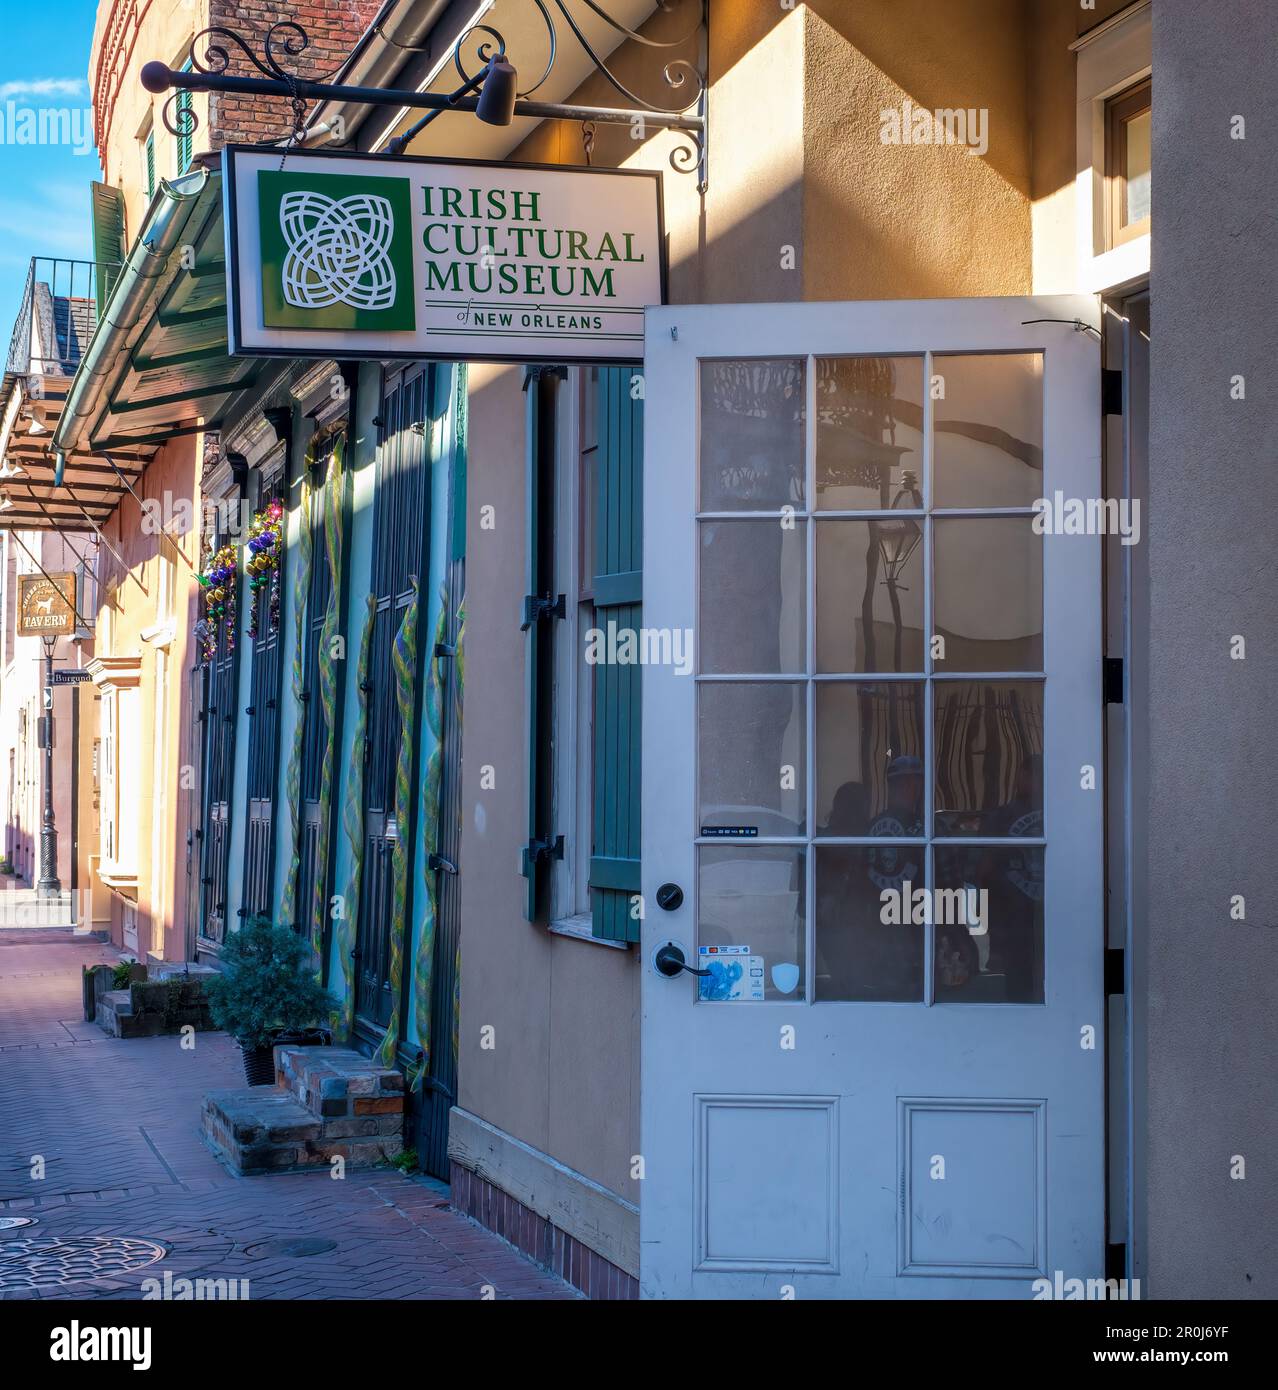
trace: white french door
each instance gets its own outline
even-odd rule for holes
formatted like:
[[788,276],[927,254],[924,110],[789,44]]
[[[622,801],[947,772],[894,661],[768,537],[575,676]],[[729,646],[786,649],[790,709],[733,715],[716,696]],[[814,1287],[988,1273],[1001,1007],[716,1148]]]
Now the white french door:
[[[647,1297],[1030,1297],[1034,1279],[1104,1274],[1104,1168],[1100,538],[1035,525],[1035,502],[1095,498],[1101,494],[1099,362],[1093,299],[1057,298],[667,307],[646,314],[644,626],[695,634],[696,670],[646,665],[643,688],[642,1290]],[[700,975],[663,975],[654,962],[669,942]]]

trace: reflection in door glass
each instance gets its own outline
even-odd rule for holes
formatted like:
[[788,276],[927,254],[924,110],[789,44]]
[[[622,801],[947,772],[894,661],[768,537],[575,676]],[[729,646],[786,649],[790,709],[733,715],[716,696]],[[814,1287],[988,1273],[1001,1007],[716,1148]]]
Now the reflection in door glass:
[[921,682],[821,682],[815,694],[816,835],[834,837],[878,836],[901,838],[924,835],[924,687]]
[[922,472],[923,409],[923,362],[920,357],[862,357],[817,359],[816,412],[816,507],[825,510],[892,510],[923,505],[918,490]]
[[701,511],[769,510],[804,506],[804,432],[806,408],[805,365],[803,359],[703,361],[701,365],[700,503]]
[[[706,955],[723,955],[712,963],[716,977],[699,983],[700,998],[738,1002],[749,1001],[752,980],[761,981],[764,1000],[804,999],[805,855],[803,848],[755,845],[712,845],[698,848],[698,966],[707,968]],[[749,947],[748,952],[718,953],[714,947]]]
[[893,911],[888,898],[895,896],[899,904],[909,907],[916,891],[925,889],[925,847],[918,845],[887,845],[877,846],[819,846],[816,851],[815,996],[817,1000],[919,1002],[923,997],[924,924],[912,921],[913,911]]
[[940,519],[934,522],[934,622],[936,634],[944,640],[943,652],[936,652],[936,669],[943,672],[1036,671],[1043,669],[1042,538],[1034,533],[1030,517]]
[[825,519],[816,524],[816,669],[822,673],[880,672],[909,673],[923,672],[924,624],[923,532],[921,520],[906,517],[882,521]]
[[946,355],[933,358],[934,431],[933,450],[933,500],[935,507],[1030,507],[1043,493],[1043,363],[1041,353],[1014,354]]
[[699,825],[713,827],[747,827],[756,835],[794,837],[806,834],[806,753],[804,688],[799,682],[702,682],[698,687]]
[[1043,683],[1030,681],[948,681],[935,684],[934,736],[936,753],[934,799],[936,836],[1041,838],[1044,834],[1042,757],[1043,741]]
[[[1044,848],[1040,846],[1001,846],[937,845],[935,867],[938,887],[966,908],[967,922],[938,922],[935,929],[935,992],[937,1002],[990,1003],[1041,1003],[1043,999],[1044,955]],[[938,892],[938,905],[946,895]]]
[[700,672],[707,674],[803,674],[805,667],[805,538],[803,524],[787,526],[772,520],[731,520],[700,522],[700,611],[696,642],[700,655]]

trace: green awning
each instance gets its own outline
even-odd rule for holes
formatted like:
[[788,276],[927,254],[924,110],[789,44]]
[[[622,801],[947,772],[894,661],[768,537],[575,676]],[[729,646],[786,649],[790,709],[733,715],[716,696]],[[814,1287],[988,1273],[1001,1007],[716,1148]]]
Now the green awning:
[[226,274],[220,173],[200,166],[175,179],[162,181],[137,239],[114,286],[91,343],[74,377],[53,441],[55,452],[66,459],[90,455],[110,461],[114,452],[151,455],[170,437],[218,428],[222,414],[236,393],[252,384],[258,361],[228,356],[226,318]]

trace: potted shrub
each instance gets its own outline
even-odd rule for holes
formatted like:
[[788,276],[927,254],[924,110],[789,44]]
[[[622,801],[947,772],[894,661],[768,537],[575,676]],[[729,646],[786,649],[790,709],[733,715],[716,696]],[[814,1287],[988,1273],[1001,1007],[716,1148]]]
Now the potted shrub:
[[329,1033],[318,1025],[336,1002],[313,977],[309,943],[287,927],[275,925],[269,919],[250,918],[237,932],[228,933],[222,948],[220,973],[209,980],[206,988],[212,1021],[235,1038],[242,1050],[246,1080],[250,1086],[274,1083],[273,1046],[282,1040],[295,1044],[329,1042]]

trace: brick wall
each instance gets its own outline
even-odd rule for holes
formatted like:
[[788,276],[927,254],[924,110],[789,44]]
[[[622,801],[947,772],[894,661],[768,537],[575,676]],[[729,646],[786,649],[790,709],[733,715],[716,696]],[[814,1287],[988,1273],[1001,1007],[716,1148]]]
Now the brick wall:
[[[297,59],[290,59],[276,46],[283,68],[305,80],[318,81],[332,79],[380,9],[380,0],[305,0],[287,5],[276,0],[209,0],[209,24],[229,28],[240,34],[260,58],[266,34],[272,25],[286,19],[301,24],[311,42]],[[227,143],[271,143],[287,137],[292,127],[292,111],[289,99],[217,93],[211,95],[207,147],[216,149]],[[233,51],[228,71],[236,75],[259,76],[244,57]]]

